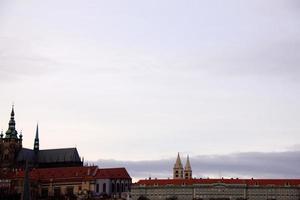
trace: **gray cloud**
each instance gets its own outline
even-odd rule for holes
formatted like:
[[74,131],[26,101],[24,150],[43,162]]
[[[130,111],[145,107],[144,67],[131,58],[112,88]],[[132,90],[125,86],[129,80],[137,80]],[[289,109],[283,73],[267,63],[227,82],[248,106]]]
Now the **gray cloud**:
[[[222,176],[227,177],[232,177],[232,176],[244,178],[250,177],[259,178],[300,178],[300,170],[298,166],[300,165],[300,151],[288,151],[286,152],[273,152],[265,153],[259,152],[237,153],[225,155],[204,155],[191,157],[191,162],[193,170],[194,176],[201,177],[213,176],[218,177]],[[171,158],[167,159],[148,161],[130,161],[104,160],[100,159],[95,163],[101,167],[126,167],[133,178],[143,178],[154,177],[163,178],[172,177],[172,168],[176,158]],[[185,163],[184,158],[182,163]]]

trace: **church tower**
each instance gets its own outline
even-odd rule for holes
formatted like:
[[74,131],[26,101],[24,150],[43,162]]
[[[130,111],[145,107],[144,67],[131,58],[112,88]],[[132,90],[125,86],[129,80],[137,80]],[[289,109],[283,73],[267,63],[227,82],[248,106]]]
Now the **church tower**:
[[18,133],[16,129],[15,130],[15,125],[16,125],[14,117],[15,115],[14,111],[14,107],[12,107],[11,115],[8,129],[5,134],[5,137],[1,131],[0,138],[0,168],[4,169],[5,170],[15,167],[15,161],[18,154],[22,147],[22,134],[18,135]]
[[184,178],[187,179],[192,179],[192,170],[189,159],[189,155],[188,154],[186,164],[184,170]]
[[179,152],[176,160],[176,163],[174,164],[173,173],[173,179],[183,179],[183,168],[180,157]]

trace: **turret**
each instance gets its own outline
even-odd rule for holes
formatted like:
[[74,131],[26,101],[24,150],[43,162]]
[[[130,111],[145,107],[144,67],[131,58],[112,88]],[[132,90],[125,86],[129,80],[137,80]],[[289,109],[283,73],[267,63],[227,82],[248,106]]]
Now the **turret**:
[[192,177],[192,170],[191,165],[189,160],[189,156],[188,154],[186,164],[184,170],[184,178],[187,179],[191,179]]
[[173,173],[173,179],[183,179],[183,168],[180,157],[179,152],[177,156],[176,163],[174,164]]

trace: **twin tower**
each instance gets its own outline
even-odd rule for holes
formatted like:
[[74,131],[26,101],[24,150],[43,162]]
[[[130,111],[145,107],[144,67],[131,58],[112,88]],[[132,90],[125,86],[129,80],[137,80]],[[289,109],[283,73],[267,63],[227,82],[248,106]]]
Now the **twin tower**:
[[186,164],[184,168],[183,170],[183,168],[180,157],[179,152],[178,154],[175,165],[174,164],[173,173],[173,179],[192,179],[192,170],[189,159],[189,156],[187,156],[187,159]]

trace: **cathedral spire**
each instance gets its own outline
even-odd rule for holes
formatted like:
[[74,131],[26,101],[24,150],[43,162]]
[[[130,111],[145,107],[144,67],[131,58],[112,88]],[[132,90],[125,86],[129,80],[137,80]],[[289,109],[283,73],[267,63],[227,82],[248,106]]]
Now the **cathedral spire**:
[[6,132],[6,136],[4,137],[9,138],[13,138],[17,139],[18,138],[17,135],[18,134],[15,128],[16,123],[15,122],[14,115],[15,117],[14,109],[14,105],[12,105],[12,108],[10,120],[8,126],[9,124],[9,127],[7,131]]
[[36,132],[34,143],[34,151],[37,151],[35,152],[39,151],[39,132],[38,125],[37,123]]
[[16,125],[14,117],[15,116],[14,109],[14,105],[12,105],[11,117],[9,123],[9,128],[11,129],[15,129],[15,123]]

